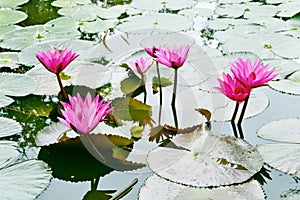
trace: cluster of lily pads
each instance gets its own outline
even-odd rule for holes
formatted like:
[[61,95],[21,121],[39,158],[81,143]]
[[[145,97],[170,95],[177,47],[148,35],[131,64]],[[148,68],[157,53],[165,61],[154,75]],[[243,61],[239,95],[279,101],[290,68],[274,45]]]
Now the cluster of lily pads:
[[[298,170],[299,164],[294,162],[286,155],[299,153],[297,145],[297,130],[299,118],[282,119],[263,126],[258,132],[258,137],[279,141],[280,143],[260,145],[256,148],[239,138],[218,134],[214,134],[205,128],[205,121],[227,121],[231,119],[235,104],[234,100],[241,102],[246,99],[234,98],[226,99],[223,94],[214,89],[218,84],[217,80],[223,72],[228,73],[230,69],[229,63],[234,63],[239,57],[253,63],[259,58],[278,73],[276,80],[268,82],[271,88],[290,94],[300,95],[298,52],[294,50],[299,48],[299,3],[291,1],[272,0],[263,2],[252,2],[236,0],[227,0],[206,2],[190,0],[180,2],[173,0],[164,1],[160,0],[151,1],[134,0],[129,4],[104,8],[100,3],[94,4],[88,0],[82,1],[73,0],[68,2],[61,0],[53,1],[52,5],[60,8],[58,13],[63,16],[43,24],[24,27],[14,25],[26,19],[26,14],[14,9],[27,1],[16,1],[9,3],[0,0],[0,17],[11,17],[0,25],[0,47],[9,51],[0,54],[0,68],[17,73],[0,73],[0,100],[1,114],[17,120],[0,117],[0,137],[11,137],[25,132],[32,125],[21,121],[25,117],[36,117],[36,124],[42,124],[33,136],[36,145],[41,147],[37,157],[45,162],[35,160],[24,161],[18,158],[17,143],[2,141],[0,148],[5,152],[0,160],[0,180],[6,179],[12,181],[2,183],[25,188],[14,199],[24,199],[24,193],[28,193],[28,199],[34,198],[45,189],[50,180],[50,171],[46,163],[51,167],[53,177],[72,182],[91,181],[91,189],[84,198],[94,195],[105,198],[113,197],[111,193],[97,189],[99,178],[115,170],[122,171],[145,169],[144,161],[155,174],[148,178],[138,194],[140,199],[159,199],[163,196],[167,199],[194,199],[198,197],[222,199],[265,199],[265,195],[258,181],[252,178],[262,169],[264,163],[288,174],[299,176]],[[181,67],[177,75],[161,65],[169,65],[165,60],[157,59],[152,55],[157,64],[157,68],[140,69],[146,65],[150,66],[151,58],[143,60],[139,58],[148,56],[143,48],[179,45],[188,41],[182,34],[192,35],[196,44],[189,49],[189,56],[178,55],[184,60],[178,67],[175,62],[169,62],[171,68]],[[269,103],[268,96],[259,90],[250,90],[245,97],[250,98],[247,112],[240,114],[246,118],[259,114],[267,108]],[[146,140],[150,148],[154,147],[147,140],[160,142],[160,146],[150,151],[143,149],[144,157],[140,160],[133,155],[140,150],[135,145]],[[177,118],[168,106],[174,93],[177,97],[172,104],[180,112],[179,121],[174,126],[170,116]],[[62,53],[60,71],[50,70],[48,57],[58,58]],[[83,126],[79,127],[81,121],[74,121],[77,114],[81,116],[98,116]],[[23,182],[13,182],[9,175],[15,176],[19,172],[24,175]],[[245,85],[237,78],[239,89],[230,87],[236,96]],[[232,97],[227,86],[221,84],[220,89],[228,98]],[[44,102],[35,108],[30,105],[35,98]],[[79,54],[66,61],[66,55],[71,55],[66,48]],[[0,184],[1,195],[5,198],[13,194],[4,192]],[[289,149],[287,153],[277,153],[273,149]],[[92,35],[91,41],[81,40],[88,34]],[[259,73],[253,74],[249,73],[252,79],[259,77]],[[186,99],[187,95],[194,99],[193,104]],[[66,126],[57,123],[57,115]],[[157,37],[155,32],[165,32]],[[173,84],[175,92],[168,89]],[[163,105],[163,111],[155,108]],[[174,52],[170,51],[168,56],[172,57]],[[162,93],[165,103],[160,101]],[[143,38],[150,38],[147,44]],[[171,34],[180,30],[181,34]],[[77,104],[84,105],[78,109]],[[145,98],[142,103],[142,92]],[[41,56],[35,57],[39,51]],[[104,98],[101,102],[99,94]],[[104,101],[112,101],[104,105]],[[194,111],[195,107],[201,113]]]

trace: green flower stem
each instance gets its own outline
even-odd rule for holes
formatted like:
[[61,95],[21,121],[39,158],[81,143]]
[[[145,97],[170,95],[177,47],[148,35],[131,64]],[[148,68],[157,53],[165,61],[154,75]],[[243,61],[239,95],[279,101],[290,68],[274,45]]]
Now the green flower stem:
[[172,110],[174,119],[175,127],[178,128],[178,121],[177,114],[176,110],[175,105],[172,104]]
[[176,96],[177,88],[177,83],[178,73],[178,69],[177,68],[173,68],[175,69],[174,82],[173,89],[173,93],[171,105],[175,107]]
[[144,75],[141,75],[141,87],[144,87],[144,104],[146,104],[147,94],[145,82],[145,78]]
[[156,67],[158,79],[159,89],[159,102],[160,106],[159,113],[159,117],[158,121],[160,125],[161,123],[161,116],[162,100],[162,90],[161,79],[160,75],[159,64],[157,60],[156,62]]
[[57,74],[56,75],[59,85],[60,89],[62,93],[64,100],[65,100],[69,99],[67,97],[67,95],[62,84],[62,83],[59,73]]
[[120,191],[115,195],[111,198],[109,199],[112,200],[116,200],[120,199],[130,191],[131,191],[133,186],[138,182],[138,180],[136,177],[130,184]]

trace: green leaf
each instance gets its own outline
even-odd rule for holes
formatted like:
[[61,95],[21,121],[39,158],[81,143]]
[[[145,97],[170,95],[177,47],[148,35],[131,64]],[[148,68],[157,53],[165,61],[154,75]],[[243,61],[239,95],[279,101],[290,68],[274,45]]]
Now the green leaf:
[[[152,82],[152,88],[154,93],[157,93],[158,91],[159,85],[159,81],[157,77],[155,77],[157,76],[153,77]],[[162,87],[166,87],[172,85],[173,83],[170,79],[163,77],[161,77],[161,85]]]
[[16,24],[26,19],[27,18],[27,14],[23,12],[15,10],[0,10],[0,19],[6,19],[0,21],[0,26],[4,26],[14,24]]
[[126,95],[132,93],[140,87],[141,83],[141,79],[136,76],[131,76],[121,81],[121,91]]
[[138,139],[142,138],[142,135],[144,134],[142,134],[144,130],[144,127],[142,126],[133,126],[130,130],[131,135],[133,138],[137,138]]
[[139,122],[140,125],[151,124],[152,124],[152,120],[151,117],[152,111],[151,106],[145,104],[135,99],[127,97],[128,98],[120,98],[114,99],[112,103],[112,107],[114,107],[114,109],[112,113],[114,118],[117,120],[121,120]]
[[3,67],[10,67],[8,68],[14,69],[19,67],[18,63],[19,63],[18,57],[18,53],[14,52],[3,52],[1,53],[0,54],[0,68]]
[[3,8],[7,8],[11,7],[10,8],[19,6],[28,2],[30,0],[16,0],[12,1],[4,0],[0,0],[0,7]]

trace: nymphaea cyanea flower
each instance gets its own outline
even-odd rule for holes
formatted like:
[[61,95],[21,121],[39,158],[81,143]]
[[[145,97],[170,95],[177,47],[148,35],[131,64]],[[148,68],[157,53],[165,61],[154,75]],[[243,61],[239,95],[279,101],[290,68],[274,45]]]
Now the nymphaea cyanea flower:
[[98,94],[93,100],[90,93],[87,94],[84,100],[78,92],[77,96],[73,96],[69,95],[68,97],[70,103],[65,102],[61,102],[64,108],[61,112],[64,118],[58,117],[59,121],[64,124],[68,127],[73,129],[76,132],[80,134],[87,134],[91,132],[98,124],[100,122],[105,120],[106,115],[112,112],[112,108],[110,108],[111,101],[104,103],[103,99],[99,101],[100,96]]
[[159,49],[154,46],[151,47],[145,47],[144,49],[147,53],[149,55],[153,58],[156,58],[155,52]]
[[134,61],[129,63],[134,70],[136,70],[140,75],[144,75],[145,72],[148,71],[152,64],[152,60],[151,62],[148,58],[144,58],[142,57]]
[[62,51],[56,48],[52,53],[48,48],[46,51],[47,52],[42,52],[42,51],[36,54],[37,59],[41,62],[46,69],[55,74],[58,74],[66,68],[73,60],[79,56],[79,54],[71,52],[73,51],[66,48],[63,50]]
[[177,48],[175,44],[173,48],[160,48],[155,51],[154,55],[156,56],[155,60],[164,65],[171,68],[177,69],[181,67],[185,62],[188,56],[189,49],[190,49],[189,45],[182,45]]
[[224,73],[222,75],[224,80],[218,79],[219,84],[220,82],[220,87],[215,87],[215,89],[219,91],[229,98],[239,103],[239,104],[241,103],[249,96],[251,89],[250,87],[246,87],[240,83],[237,79],[228,74]]
[[274,69],[273,70],[269,70],[269,64],[264,65],[266,66],[261,65],[261,62],[258,58],[256,61],[252,66],[252,64],[249,58],[248,58],[244,61],[240,58],[239,57],[237,61],[235,64],[231,63],[230,62],[231,67],[231,71],[236,79],[242,84],[246,86],[247,87],[256,88],[254,87],[264,86],[271,80],[273,80],[277,75]]

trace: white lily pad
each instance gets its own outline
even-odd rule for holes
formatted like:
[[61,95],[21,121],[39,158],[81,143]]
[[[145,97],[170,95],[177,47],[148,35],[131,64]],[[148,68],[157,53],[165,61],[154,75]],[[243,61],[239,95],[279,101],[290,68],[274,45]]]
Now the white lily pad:
[[18,29],[22,28],[21,27],[16,25],[9,25],[5,26],[0,26],[0,38],[2,38],[2,35],[11,31]]
[[243,3],[247,3],[251,0],[220,0],[219,3],[222,4],[238,4]]
[[158,175],[173,182],[196,187],[203,187],[229,185],[246,181],[260,170],[263,164],[263,160],[256,149],[244,140],[229,136],[209,133],[196,129],[194,132],[175,136],[173,141],[177,146],[189,149],[189,151],[185,150],[165,147],[158,147],[149,153],[147,160],[150,168]]
[[[64,73],[68,78],[62,81],[63,86],[74,85],[83,85],[94,89],[99,87],[109,82],[111,77],[111,73],[104,65],[89,62],[85,62],[73,61],[64,71]],[[57,79],[55,74],[51,73],[47,70],[40,64],[35,67],[27,72],[26,74],[34,79],[38,82],[38,88],[32,93],[38,95],[57,95],[60,90]]]
[[88,60],[98,59],[105,55],[108,51],[104,48],[104,46],[94,42],[81,40],[58,39],[54,40],[51,40],[39,43],[31,46],[23,50],[19,55],[19,62],[25,65],[36,65],[40,64],[37,58],[36,59],[36,54],[40,51],[45,51],[48,49],[52,50],[52,51],[56,48],[63,49],[67,48],[70,50],[79,54],[79,57],[76,58],[76,61],[81,60],[81,61]]
[[0,170],[0,180],[1,178],[0,187],[0,199],[28,200],[34,199],[49,185],[51,177],[51,172],[47,164],[41,161],[35,160],[30,160],[20,163],[16,164]]
[[278,6],[270,5],[264,5],[252,3],[253,4],[245,4],[246,8],[245,9],[244,17],[248,19],[248,18],[252,18],[260,16],[261,17],[269,17],[271,18],[276,15],[277,12],[279,11]]
[[213,9],[206,8],[194,7],[190,9],[185,9],[178,12],[179,15],[188,16],[186,17],[195,18],[197,16],[205,17],[209,17],[213,15],[214,13]]
[[152,175],[146,180],[144,184],[141,188],[139,194],[139,200],[165,199],[168,200],[182,200],[188,199],[190,200],[209,199],[219,200],[230,199],[234,200],[249,199],[261,200],[266,199],[264,193],[258,181],[252,180],[248,182],[241,184],[216,188],[208,189],[210,188],[198,188],[190,187],[174,183],[166,180],[156,175]]
[[300,95],[300,71],[297,71],[288,77],[288,79],[284,79],[276,81],[271,81],[268,83],[271,88],[273,89],[284,93],[296,95]]
[[10,136],[21,132],[22,131],[22,127],[19,123],[12,119],[1,117],[0,118],[0,138],[3,137]]
[[287,1],[283,3],[279,5],[278,4],[279,13],[278,11],[277,16],[282,17],[291,17],[295,15],[300,12],[300,3],[297,1]]
[[279,75],[275,78],[278,79],[283,79],[287,76],[293,73],[293,72],[300,71],[300,64],[297,62],[293,60],[284,59],[280,59],[276,58],[278,59],[266,59],[261,61],[265,64],[270,64],[270,68],[272,68],[276,70],[276,73]]
[[185,8],[189,8],[195,5],[197,1],[191,0],[178,1],[174,0],[154,0],[150,1],[138,0],[132,0],[131,5],[133,7],[141,10],[154,11],[158,11],[164,9],[176,10],[180,10]]
[[298,118],[289,118],[285,119],[282,119],[275,121],[270,122],[264,125],[257,131],[257,135],[262,138],[272,140],[284,142],[296,143],[300,143],[300,119]]
[[0,108],[8,105],[14,102],[15,101],[11,98],[4,95],[0,93]]
[[78,134],[63,124],[61,123],[55,123],[44,128],[40,131],[38,133],[35,138],[35,142],[37,146],[47,146],[51,144],[58,143],[61,138],[66,136],[70,138],[74,138],[79,135]]
[[90,22],[81,22],[79,26],[79,27],[82,32],[91,33],[97,33],[101,32],[106,31],[110,28],[114,28],[118,21],[119,20],[105,20],[97,19],[97,20]]
[[264,159],[265,162],[271,166],[283,172],[294,175],[300,177],[300,146],[299,144],[291,143],[278,143],[274,144],[261,144],[257,145],[257,148],[260,153]]
[[215,14],[217,14],[219,16],[230,18],[237,18],[243,16],[244,12],[245,14],[245,9],[248,8],[249,4],[226,4],[222,5],[219,5],[215,10]]
[[[34,91],[37,87],[37,82],[32,78],[26,75],[22,74],[2,73],[0,73],[0,96],[6,96],[4,95],[13,96],[25,96],[34,92]],[[13,102],[13,99],[6,97],[5,99],[0,101],[0,107],[8,105]]]
[[27,14],[23,12],[15,10],[0,10],[0,19],[6,19],[0,21],[0,26],[4,26],[12,24],[15,24],[20,22],[26,19],[27,18]]
[[78,37],[80,37],[80,33],[75,29],[77,29],[79,25],[79,21],[76,20],[70,17],[61,17],[51,20],[44,24],[44,29],[47,31],[54,33],[72,33],[76,32],[78,35]]
[[[173,14],[159,13],[151,13],[139,16],[135,16],[121,20],[121,24],[116,27],[118,29],[123,32],[139,34],[138,33],[147,33],[151,32],[149,30],[159,29],[166,30],[170,32],[186,31],[187,30],[191,29],[193,25],[193,21],[190,19],[186,17]],[[176,21],[176,23],[172,22]]]
[[247,20],[243,19],[237,19],[221,18],[216,18],[218,19],[210,20],[209,20],[207,24],[208,28],[215,30],[224,30],[230,27],[233,27],[238,25],[242,25],[249,24],[249,22]]
[[20,154],[16,148],[8,144],[1,144],[0,142],[0,152],[1,150],[0,159],[0,175],[1,173],[1,169],[6,166],[17,158]]
[[18,57],[18,53],[16,52],[3,52],[1,53],[0,54],[0,68],[3,67],[8,67],[12,69],[18,68],[19,67],[18,63],[19,63]]
[[57,7],[73,7],[78,5],[89,4],[92,2],[89,0],[56,0],[52,2],[51,5]]
[[28,2],[30,0],[16,0],[12,1],[4,0],[0,0],[0,7],[3,8],[10,8],[19,6]]
[[[194,92],[198,100],[198,104],[201,108],[205,108],[211,111],[212,115],[211,120],[214,121],[230,121],[236,104],[236,102],[226,97],[224,94],[220,93],[209,93],[199,90]],[[264,111],[269,105],[269,100],[268,95],[267,95],[263,92],[259,90],[252,90],[244,117],[245,118],[247,118],[255,116]],[[239,116],[241,111],[241,108],[243,104],[241,104],[237,116]]]

